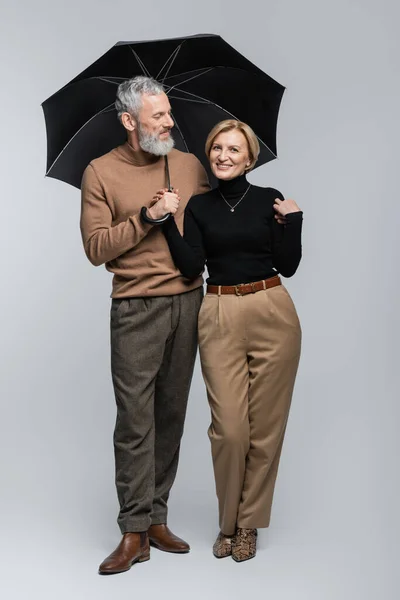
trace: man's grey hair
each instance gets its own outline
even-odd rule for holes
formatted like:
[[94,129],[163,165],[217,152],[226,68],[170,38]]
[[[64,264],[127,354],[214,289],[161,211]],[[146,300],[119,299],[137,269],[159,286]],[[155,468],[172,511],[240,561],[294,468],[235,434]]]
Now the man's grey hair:
[[119,120],[124,112],[128,112],[137,120],[142,106],[142,97],[144,94],[153,95],[159,95],[164,92],[164,87],[153,78],[144,76],[137,76],[133,78],[122,82],[118,87],[115,105]]

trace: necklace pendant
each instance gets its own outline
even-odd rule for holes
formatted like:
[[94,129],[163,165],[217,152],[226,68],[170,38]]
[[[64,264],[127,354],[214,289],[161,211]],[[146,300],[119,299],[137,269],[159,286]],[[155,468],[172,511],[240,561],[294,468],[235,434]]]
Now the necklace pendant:
[[235,212],[235,209],[243,199],[245,197],[251,186],[251,184],[249,184],[246,190],[238,202],[232,206],[226,199],[223,194],[221,190],[219,188],[219,192],[221,196],[225,203],[229,206],[230,210],[231,213]]

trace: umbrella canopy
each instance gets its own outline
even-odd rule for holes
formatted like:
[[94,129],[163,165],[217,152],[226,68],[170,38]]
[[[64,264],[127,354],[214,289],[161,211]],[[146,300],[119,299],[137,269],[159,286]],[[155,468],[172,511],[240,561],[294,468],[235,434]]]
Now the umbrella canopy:
[[63,181],[80,188],[83,171],[92,159],[102,155],[126,141],[126,132],[118,120],[114,105],[118,83],[138,75],[151,76],[163,84],[170,101],[175,126],[173,132],[176,147],[180,150],[194,153],[211,175],[207,158],[204,153],[205,140],[212,127],[221,120],[234,118],[248,123],[258,136],[261,149],[257,167],[276,157],[276,131],[279,108],[285,88],[262,71],[217,35],[205,34],[188,37],[153,41],[131,42],[119,42],[95,62],[43,103],[47,134],[47,166],[46,175]]

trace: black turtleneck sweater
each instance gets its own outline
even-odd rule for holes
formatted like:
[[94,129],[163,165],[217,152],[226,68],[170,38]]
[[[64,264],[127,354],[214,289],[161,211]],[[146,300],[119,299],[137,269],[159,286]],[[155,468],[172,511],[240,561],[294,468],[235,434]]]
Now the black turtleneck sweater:
[[272,188],[263,188],[251,185],[245,196],[232,212],[222,195],[231,206],[235,205],[246,191],[249,185],[244,175],[229,181],[220,180],[218,188],[191,198],[185,210],[183,238],[172,217],[162,226],[174,261],[183,275],[189,279],[194,279],[202,272],[206,263],[209,274],[207,283],[215,285],[232,285],[257,281],[271,277],[279,273],[286,277],[292,276],[298,267],[301,257],[301,240],[302,212],[291,213],[286,216],[286,225],[279,225],[274,218],[275,212],[273,205],[276,198],[285,200],[280,192]]

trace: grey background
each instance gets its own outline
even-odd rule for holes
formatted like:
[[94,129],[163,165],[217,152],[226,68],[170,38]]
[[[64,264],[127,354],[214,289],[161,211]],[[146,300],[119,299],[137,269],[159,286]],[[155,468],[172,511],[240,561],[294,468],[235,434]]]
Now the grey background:
[[[398,490],[398,389],[399,385],[398,248],[395,235],[399,223],[398,176],[399,98],[399,6],[397,0],[287,0],[130,2],[25,0],[1,5],[1,260],[1,469],[0,590],[4,598],[109,599],[120,595],[173,598],[267,597],[282,600],[394,599],[398,597]],[[254,183],[274,186],[296,199],[305,214],[303,261],[296,277],[286,282],[300,313],[304,334],[303,353],[283,455],[270,530],[261,532],[257,558],[242,565],[213,559],[210,548],[217,532],[216,505],[206,429],[210,420],[198,363],[193,383],[177,482],[170,501],[170,525],[193,544],[188,556],[175,556],[153,551],[151,561],[115,578],[99,578],[96,567],[119,541],[113,480],[112,434],[115,413],[109,368],[109,273],[91,266],[82,251],[79,229],[79,191],[55,180],[44,179],[46,141],[40,103],[119,40],[151,39],[204,32],[217,33],[288,88],[283,100],[278,133],[279,159],[250,175]]]

